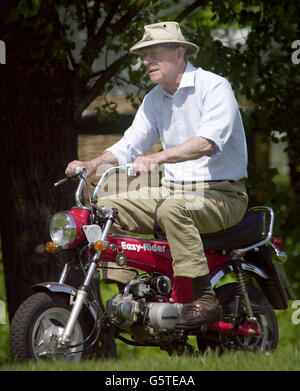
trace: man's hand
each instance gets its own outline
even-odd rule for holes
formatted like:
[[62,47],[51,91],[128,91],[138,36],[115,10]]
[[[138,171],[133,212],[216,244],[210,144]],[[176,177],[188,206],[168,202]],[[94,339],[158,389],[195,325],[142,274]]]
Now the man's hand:
[[77,166],[84,166],[87,170],[87,174],[88,176],[92,174],[93,173],[95,169],[95,165],[90,161],[84,162],[75,160],[71,162],[70,162],[67,167],[65,171],[66,176],[72,176]]
[[156,158],[155,157],[156,153],[152,155],[144,156],[140,156],[136,158],[136,159],[133,163],[133,168],[138,172],[148,172],[158,170],[158,162]]
[[82,161],[75,160],[69,163],[65,171],[66,176],[70,176],[73,174],[76,167],[82,165],[87,169],[87,175],[89,176],[97,172],[97,167],[101,165],[117,165],[118,161],[114,154],[109,151],[106,151],[100,156],[89,161],[82,162]]

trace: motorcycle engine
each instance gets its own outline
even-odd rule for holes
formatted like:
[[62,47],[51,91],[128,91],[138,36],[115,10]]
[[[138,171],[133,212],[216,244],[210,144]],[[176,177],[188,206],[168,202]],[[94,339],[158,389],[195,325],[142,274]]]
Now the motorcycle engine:
[[107,314],[112,324],[116,325],[118,328],[126,330],[132,333],[133,329],[138,330],[140,335],[142,327],[147,334],[156,334],[159,332],[165,332],[173,330],[176,322],[180,315],[183,309],[183,304],[177,303],[169,303],[162,299],[170,293],[171,286],[166,276],[154,277],[156,278],[142,279],[138,278],[130,282],[126,287],[123,294],[118,294],[107,303]]
[[136,322],[142,313],[142,303],[138,301],[133,299],[133,294],[125,295],[121,294],[117,294],[115,297],[108,301],[107,306],[107,314],[112,324],[113,324],[123,329],[126,329]]
[[183,304],[176,303],[170,304],[172,303],[148,303],[148,325],[156,331],[167,331],[173,329],[177,320],[182,312]]

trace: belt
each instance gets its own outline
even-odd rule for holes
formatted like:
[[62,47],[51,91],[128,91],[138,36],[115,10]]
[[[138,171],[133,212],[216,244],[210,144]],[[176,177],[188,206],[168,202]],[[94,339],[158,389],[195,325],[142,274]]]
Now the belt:
[[224,180],[215,180],[199,181],[177,181],[169,180],[169,182],[177,184],[182,184],[180,185],[186,184],[190,184],[205,183],[219,182],[230,181],[228,182],[233,183],[237,181],[226,179],[222,179]]

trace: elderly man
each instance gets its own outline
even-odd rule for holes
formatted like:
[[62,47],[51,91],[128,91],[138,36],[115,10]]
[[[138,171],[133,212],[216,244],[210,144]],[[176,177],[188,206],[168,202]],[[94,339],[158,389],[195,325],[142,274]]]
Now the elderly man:
[[[193,285],[194,302],[185,310],[175,327],[183,329],[193,329],[217,319],[221,313],[221,307],[216,298],[210,282],[208,266],[201,239],[201,234],[216,232],[230,227],[240,222],[247,208],[248,199],[243,179],[247,177],[247,150],[243,126],[237,103],[229,83],[222,77],[191,65],[187,58],[198,51],[198,46],[185,40],[177,22],[163,22],[145,26],[143,39],[133,46],[130,51],[141,56],[151,81],[157,85],[145,97],[130,128],[126,131],[120,141],[109,148],[98,158],[86,162],[72,161],[65,170],[67,175],[71,174],[77,165],[84,164],[90,174],[94,173],[100,164],[120,164],[132,162],[136,171],[150,171],[159,165],[164,165],[161,191],[156,193],[147,193],[148,189],[143,188],[135,192],[134,197],[130,197],[130,192],[126,199],[100,199],[100,205],[118,208],[119,212],[114,232],[130,231],[137,233],[152,233],[156,221],[167,237],[173,260],[174,277],[188,277],[192,279]],[[132,270],[108,269],[105,278],[125,283],[132,278]],[[185,197],[171,197],[179,189],[187,185],[190,192],[199,187],[203,190],[196,193],[196,203],[189,207]],[[157,153],[144,155],[159,138],[162,142],[163,150]],[[147,200],[146,194],[153,194]]]

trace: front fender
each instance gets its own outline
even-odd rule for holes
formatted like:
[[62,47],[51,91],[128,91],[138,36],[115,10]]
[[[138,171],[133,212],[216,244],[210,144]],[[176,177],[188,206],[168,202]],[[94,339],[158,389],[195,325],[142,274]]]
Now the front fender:
[[[75,299],[77,294],[77,290],[73,287],[67,284],[64,284],[56,282],[43,282],[32,286],[32,290],[35,292],[47,292],[47,291],[55,294],[62,293],[72,297],[72,301],[70,298],[70,304]],[[87,307],[91,314],[95,321],[97,318],[97,313],[94,307],[90,302],[90,301],[86,299],[84,303],[85,303],[86,308]]]
[[49,291],[53,293],[64,293],[76,297],[77,293],[76,289],[69,285],[56,282],[42,282],[44,283],[40,283],[33,286],[32,289],[34,292]]

